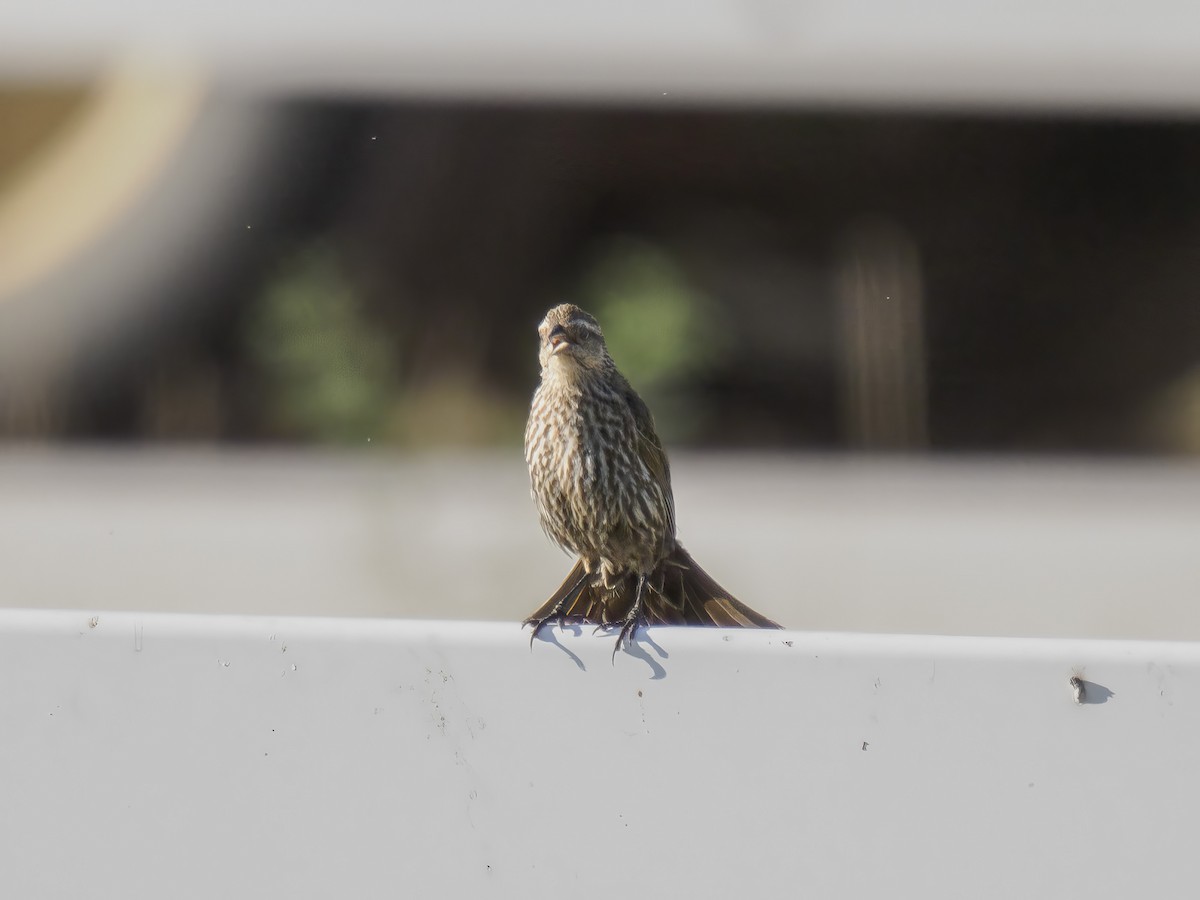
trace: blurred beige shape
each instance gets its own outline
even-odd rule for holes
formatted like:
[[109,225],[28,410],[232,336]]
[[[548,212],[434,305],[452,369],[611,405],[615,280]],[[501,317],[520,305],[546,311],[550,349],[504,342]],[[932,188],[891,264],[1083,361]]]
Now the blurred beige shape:
[[0,433],[31,438],[55,433],[62,410],[56,398],[77,359],[80,344],[111,316],[107,307],[124,301],[121,293],[89,289],[86,267],[79,280],[81,290],[65,292],[55,278],[73,267],[133,212],[138,201],[150,191],[186,139],[206,93],[198,78],[178,71],[153,73],[126,68],[113,70],[90,84],[51,89],[7,90],[0,98],[0,119],[10,115],[14,124],[0,153],[0,295]]
[[33,149],[38,155],[22,162],[0,199],[0,302],[25,289],[92,242],[129,209],[155,179],[184,140],[206,94],[199,79],[189,74],[119,70],[113,71],[86,89],[82,101],[53,139]]

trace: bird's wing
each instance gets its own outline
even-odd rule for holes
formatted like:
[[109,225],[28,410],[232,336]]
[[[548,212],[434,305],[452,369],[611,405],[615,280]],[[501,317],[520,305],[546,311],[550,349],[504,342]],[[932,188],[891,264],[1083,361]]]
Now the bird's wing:
[[661,491],[668,534],[674,537],[676,530],[675,515],[669,465],[665,451],[655,429],[653,419],[648,406],[632,388],[626,385],[625,398],[633,417],[636,433],[636,449],[640,459],[650,473]]

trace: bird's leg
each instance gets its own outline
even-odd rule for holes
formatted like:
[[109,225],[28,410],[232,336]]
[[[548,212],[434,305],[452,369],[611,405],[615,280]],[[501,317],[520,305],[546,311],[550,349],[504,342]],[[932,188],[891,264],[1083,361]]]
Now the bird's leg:
[[624,622],[624,618],[618,619],[609,619],[609,608],[614,602],[618,602],[627,595],[628,590],[632,587],[636,587],[637,576],[630,574],[622,574],[619,579],[610,585],[605,581],[606,593],[600,609],[600,620],[593,630],[593,635],[609,629]]
[[542,628],[549,622],[556,619],[560,630],[564,627],[567,619],[566,611],[570,604],[575,601],[591,576],[586,570],[581,575],[554,605],[544,617],[531,616],[522,623],[523,627],[529,625],[533,626],[530,642],[531,646]]
[[615,663],[615,654],[623,645],[627,648],[632,644],[638,625],[645,625],[645,616],[643,608],[643,595],[647,580],[645,575],[637,575],[634,599],[629,611],[622,623],[613,651],[612,659]]

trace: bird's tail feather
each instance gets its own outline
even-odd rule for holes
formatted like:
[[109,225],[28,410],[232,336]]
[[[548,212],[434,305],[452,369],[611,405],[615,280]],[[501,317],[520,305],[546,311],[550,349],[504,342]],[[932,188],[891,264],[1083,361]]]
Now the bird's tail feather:
[[[778,624],[744,605],[723,588],[697,564],[682,546],[677,545],[674,551],[649,575],[643,597],[645,617],[648,624],[737,627],[780,628]],[[578,560],[562,584],[546,602],[525,621],[536,626],[548,620],[561,619],[599,625],[621,622],[630,610],[636,592],[636,579],[631,575],[612,588],[606,588],[601,579],[585,570],[582,560]]]
[[526,619],[525,623],[537,626],[549,619],[559,619],[599,623],[603,610],[594,577],[587,572],[582,559],[578,559],[560,586],[543,605]]
[[661,566],[663,582],[657,592],[663,599],[663,624],[696,624],[730,627],[780,628],[778,624],[740,602],[711,577],[690,555],[682,546],[678,545]]

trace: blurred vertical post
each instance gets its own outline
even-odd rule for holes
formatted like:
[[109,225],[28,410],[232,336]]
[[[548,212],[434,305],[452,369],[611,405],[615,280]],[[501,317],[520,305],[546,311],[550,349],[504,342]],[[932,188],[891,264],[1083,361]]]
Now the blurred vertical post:
[[841,242],[835,266],[835,291],[839,326],[840,400],[843,429],[849,446],[856,449],[921,450],[928,445],[923,287],[916,245],[902,229],[886,221],[872,220],[851,227]]

